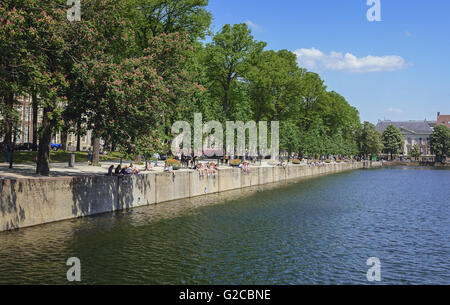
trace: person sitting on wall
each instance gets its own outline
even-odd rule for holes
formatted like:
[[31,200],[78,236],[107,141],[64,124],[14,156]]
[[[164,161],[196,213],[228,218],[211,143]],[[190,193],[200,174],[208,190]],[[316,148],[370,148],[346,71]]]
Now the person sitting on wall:
[[165,165],[164,170],[164,172],[173,173],[173,167],[169,165]]
[[206,172],[206,174],[209,178],[210,172],[210,164],[208,161],[205,165],[204,163],[205,169],[204,167],[204,172]]
[[172,176],[173,182],[175,179],[175,174],[174,170],[172,166],[165,165],[164,170],[164,172],[166,172],[173,175]]
[[199,173],[199,176],[202,177],[203,177],[204,173],[204,171],[203,167],[201,163],[199,163],[196,165],[196,169]]
[[119,164],[115,170],[114,174],[117,176],[120,175],[121,171],[121,165]]
[[111,165],[108,170],[108,172],[107,176],[113,176],[114,165]]
[[130,173],[128,174],[139,174],[139,170],[135,167],[133,163],[130,163],[129,170]]
[[212,175],[212,164],[208,162],[207,164],[206,162],[206,168],[207,176],[210,177],[208,176]]
[[248,162],[244,162],[242,169],[244,173],[250,173],[249,164]]
[[217,172],[217,167],[215,163],[211,163],[210,166],[210,173],[214,178]]
[[148,163],[147,161],[146,166],[144,170],[145,171],[151,171],[153,166],[152,165],[149,161]]
[[127,167],[123,167],[125,168],[122,168],[119,175],[122,176],[128,175],[127,174],[128,171]]

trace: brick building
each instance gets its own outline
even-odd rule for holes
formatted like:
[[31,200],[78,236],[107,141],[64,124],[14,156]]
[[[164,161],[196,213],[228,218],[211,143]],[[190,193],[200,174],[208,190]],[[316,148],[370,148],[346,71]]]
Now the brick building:
[[[31,97],[25,97],[20,99],[20,103],[16,107],[19,114],[19,119],[18,132],[16,136],[16,144],[33,143],[33,112],[32,101]],[[91,137],[91,131],[88,131],[86,136],[81,136],[80,141],[80,149],[83,151],[87,151],[92,144]],[[68,136],[67,141],[68,145],[70,144],[76,148],[77,142],[77,136],[71,132]],[[61,133],[57,131],[52,138],[52,142],[57,144],[61,144]],[[37,119],[39,126],[42,121],[42,111],[43,110],[39,109]],[[0,135],[0,143],[4,142],[3,141],[3,135]]]
[[441,115],[441,114],[439,111],[437,114],[437,125],[445,125],[450,128],[450,115]]

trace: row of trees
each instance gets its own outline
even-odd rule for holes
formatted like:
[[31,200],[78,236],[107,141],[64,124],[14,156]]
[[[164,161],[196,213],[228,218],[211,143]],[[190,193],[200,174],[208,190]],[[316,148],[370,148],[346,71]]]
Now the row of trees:
[[[206,8],[209,0],[95,0],[83,1],[81,22],[68,22],[66,0],[16,0],[0,2],[0,114],[2,118],[1,130],[9,149],[13,149],[18,119],[15,108],[20,98],[26,95],[32,97],[34,118],[38,109],[42,110],[43,118],[34,135],[39,135],[39,147],[36,173],[43,175],[49,175],[49,148],[52,136],[58,130],[64,135],[73,132],[80,136],[92,129],[94,138],[94,164],[98,162],[99,138],[104,139],[109,146],[131,156],[138,155],[150,156],[154,152],[169,151],[171,125],[177,120],[192,121],[194,112],[201,112],[206,121],[280,121],[280,143],[283,150],[304,155],[369,155],[378,153],[382,146],[373,142],[376,137],[372,126],[367,123],[361,125],[358,111],[336,92],[328,91],[319,75],[298,67],[296,55],[287,50],[274,51],[266,49],[266,43],[255,40],[246,24],[226,25],[217,33],[210,33],[211,15]],[[212,38],[208,44],[201,43],[209,34]]]
[[226,25],[212,37],[212,41],[199,49],[199,63],[204,77],[201,83],[206,89],[197,110],[211,114],[209,118],[221,121],[229,120],[242,121],[280,121],[280,139],[281,149],[290,153],[294,152],[303,155],[321,154],[354,155],[358,153],[354,135],[360,124],[358,111],[347,103],[344,97],[333,91],[328,91],[319,75],[299,67],[295,54],[287,50],[274,51],[265,49],[266,44],[255,40],[246,24],[232,25]]
[[399,129],[392,125],[389,125],[383,133],[379,132],[374,125],[368,122],[364,122],[361,127],[357,130],[356,135],[356,140],[358,144],[358,150],[361,156],[367,158],[371,158],[378,155],[382,152],[391,156],[396,155],[403,151],[404,144],[404,140],[402,135]]
[[15,107],[21,97],[31,95],[37,107],[42,110],[43,115],[39,130],[39,147],[36,173],[43,175],[49,175],[49,152],[52,135],[56,131],[83,133],[92,129],[94,136],[94,163],[98,162],[99,138],[105,139],[129,154],[142,153],[147,149],[159,150],[163,141],[160,135],[167,121],[175,117],[178,110],[188,103],[200,89],[195,84],[195,77],[191,70],[196,40],[204,36],[209,26],[211,16],[204,10],[207,0],[172,1],[96,0],[82,1],[82,22],[68,22],[66,0],[17,0],[0,2],[0,95],[3,132],[7,146],[12,151],[16,130]]

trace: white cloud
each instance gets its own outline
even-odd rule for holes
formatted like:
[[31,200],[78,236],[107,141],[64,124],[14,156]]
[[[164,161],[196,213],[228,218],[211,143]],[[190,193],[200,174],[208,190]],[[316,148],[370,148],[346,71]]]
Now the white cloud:
[[408,37],[413,37],[413,34],[411,32],[407,31],[405,31],[405,36]]
[[405,65],[405,60],[401,57],[396,55],[380,56],[375,56],[369,55],[365,57],[358,57],[350,53],[345,53],[345,54],[333,51],[327,54],[315,48],[307,49],[302,48],[297,50],[294,52],[297,56],[299,64],[305,68],[314,69],[321,69],[338,71],[357,72],[368,72],[393,71],[402,69]]
[[245,24],[246,24],[252,29],[257,32],[261,32],[262,31],[262,27],[259,25],[255,23],[250,20],[246,21]]

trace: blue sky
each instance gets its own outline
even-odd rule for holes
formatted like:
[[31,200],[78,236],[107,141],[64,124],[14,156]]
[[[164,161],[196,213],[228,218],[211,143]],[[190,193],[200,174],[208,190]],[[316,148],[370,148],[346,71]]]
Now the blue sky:
[[320,74],[330,90],[334,90],[343,95],[351,104],[359,109],[361,119],[376,123],[379,119],[402,120],[436,120],[436,112],[450,114],[450,1],[446,0],[423,1],[417,0],[381,0],[381,22],[369,22],[366,17],[367,9],[366,0],[210,0],[209,9],[214,16],[213,29],[217,31],[225,24],[248,23],[252,29],[255,39],[268,42],[267,48],[276,50],[287,49],[297,53],[300,65]]

